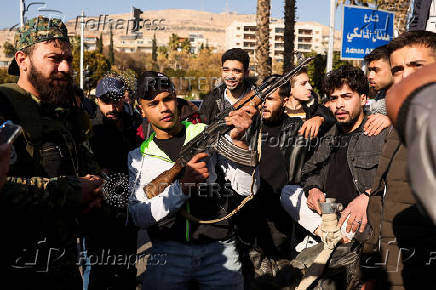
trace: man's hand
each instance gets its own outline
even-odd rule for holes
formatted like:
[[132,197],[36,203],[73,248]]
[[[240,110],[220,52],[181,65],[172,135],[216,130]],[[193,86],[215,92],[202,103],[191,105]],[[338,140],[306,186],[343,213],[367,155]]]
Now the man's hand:
[[180,180],[184,194],[189,194],[189,186],[195,184],[201,183],[205,181],[209,176],[208,168],[206,162],[201,160],[209,155],[203,152],[195,155],[186,165],[184,174],[182,179]]
[[346,208],[342,211],[340,221],[339,219],[338,225],[341,226],[345,221],[350,214],[348,221],[347,219],[347,223],[346,232],[350,232],[351,229],[354,232],[358,230],[358,228],[360,232],[363,232],[367,223],[367,216],[366,212],[369,200],[369,197],[364,194],[360,194],[360,195],[350,202]]
[[309,190],[309,194],[307,200],[307,204],[309,208],[315,211],[319,214],[321,215],[321,210],[319,204],[319,202],[325,202],[325,195],[322,191],[317,188],[312,188],[314,189]]
[[231,111],[228,117],[225,118],[226,124],[234,127],[230,132],[230,136],[234,144],[244,149],[248,149],[247,144],[242,140],[241,140],[245,133],[247,129],[251,126],[252,122],[252,118],[257,112],[254,106],[246,106],[236,111]]
[[380,113],[376,113],[369,116],[365,124],[364,125],[364,131],[365,135],[371,136],[375,136],[379,134],[383,129],[387,128],[392,125],[390,118]]
[[78,178],[81,184],[82,190],[82,204],[84,208],[83,213],[87,213],[92,209],[101,207],[102,195],[102,189],[104,182],[104,180],[97,176],[88,174],[88,175]]
[[0,190],[6,181],[7,175],[7,174],[9,170],[10,150],[10,148],[8,144],[2,144],[4,145],[0,145]]
[[304,123],[298,132],[299,135],[303,135],[306,139],[310,138],[314,138],[317,137],[320,128],[324,121],[324,117],[316,116],[308,120],[304,122]]

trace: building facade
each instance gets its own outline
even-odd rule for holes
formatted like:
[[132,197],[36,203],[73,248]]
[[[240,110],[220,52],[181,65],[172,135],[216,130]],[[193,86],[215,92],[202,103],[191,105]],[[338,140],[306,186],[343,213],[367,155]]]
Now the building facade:
[[[296,22],[295,27],[295,32],[294,47],[297,52],[307,53],[313,51],[320,54],[325,54],[328,49],[328,27],[316,22]],[[248,52],[251,58],[255,58],[256,34],[256,22],[247,22],[235,21],[226,28],[226,48],[241,48]],[[283,61],[284,45],[284,24],[283,20],[277,20],[271,19],[270,26],[270,57],[277,61]],[[335,32],[335,50],[339,51],[341,43],[340,32]]]

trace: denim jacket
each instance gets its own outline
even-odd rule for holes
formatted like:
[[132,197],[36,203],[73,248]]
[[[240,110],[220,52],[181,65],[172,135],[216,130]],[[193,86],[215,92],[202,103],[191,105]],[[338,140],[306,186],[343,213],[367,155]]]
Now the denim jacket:
[[[372,187],[376,173],[386,134],[389,129],[385,129],[378,136],[368,136],[364,134],[363,127],[367,119],[366,115],[363,121],[359,128],[352,132],[347,151],[347,164],[351,172],[356,190],[361,193]],[[309,160],[305,164],[302,171],[302,183],[305,193],[308,194],[308,191],[313,188],[318,188],[324,192],[327,179],[330,159],[333,149],[337,146],[345,146],[345,144],[340,144],[340,138],[336,138],[340,133],[338,127],[338,123],[328,131],[324,137],[320,139],[320,143],[317,149]]]

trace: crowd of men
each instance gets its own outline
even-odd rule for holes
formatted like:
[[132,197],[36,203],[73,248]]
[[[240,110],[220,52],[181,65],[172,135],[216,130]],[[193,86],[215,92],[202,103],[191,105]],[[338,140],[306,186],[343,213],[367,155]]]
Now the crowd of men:
[[[436,273],[436,237],[435,216],[433,134],[428,120],[432,118],[436,61],[436,33],[424,31],[405,32],[385,46],[378,47],[365,57],[367,73],[348,64],[326,74],[323,87],[326,96],[323,100],[313,91],[306,68],[299,69],[290,80],[270,94],[259,105],[253,98],[238,110],[231,110],[242,100],[251,98],[257,86],[249,77],[249,56],[243,49],[233,48],[222,54],[222,83],[211,91],[199,109],[190,102],[179,98],[171,79],[159,72],[148,71],[139,77],[134,88],[120,73],[108,72],[97,84],[94,102],[84,97],[81,90],[74,87],[72,77],[72,52],[66,27],[62,21],[39,16],[28,21],[15,35],[16,53],[8,72],[19,77],[17,83],[0,85],[0,122],[11,121],[22,127],[22,134],[11,144],[0,144],[0,152],[1,262],[4,284],[14,289],[294,289],[302,280],[308,269],[331,243],[327,240],[333,233],[336,239],[327,262],[309,286],[313,289],[398,289],[433,288],[432,274]],[[227,125],[230,131],[218,138],[239,154],[258,157],[255,164],[244,164],[209,147],[181,165],[182,148],[215,124]],[[107,184],[128,175],[128,205],[112,204]],[[344,208],[338,212],[337,231],[326,232],[324,213],[321,206],[332,199]],[[150,183],[163,178],[166,182],[158,185],[153,197],[149,195]],[[282,75],[270,75],[261,84],[270,85],[281,79]],[[375,99],[368,105],[371,94]]]

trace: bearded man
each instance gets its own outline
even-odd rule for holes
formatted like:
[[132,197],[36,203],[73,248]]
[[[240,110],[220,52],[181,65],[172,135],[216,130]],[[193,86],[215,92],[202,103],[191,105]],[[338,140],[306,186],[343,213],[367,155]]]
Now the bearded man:
[[1,225],[3,236],[0,246],[3,251],[0,267],[6,284],[13,285],[13,289],[83,289],[83,283],[79,272],[77,252],[78,227],[77,219],[83,212],[87,212],[100,203],[102,181],[99,177],[87,174],[99,170],[87,145],[90,124],[87,114],[74,104],[72,77],[72,54],[66,26],[58,19],[50,19],[39,16],[29,20],[17,32],[15,38],[16,53],[8,71],[10,74],[19,76],[18,83],[0,85],[0,123],[10,119],[23,128],[23,132],[12,145],[8,179],[2,189],[0,205]]

